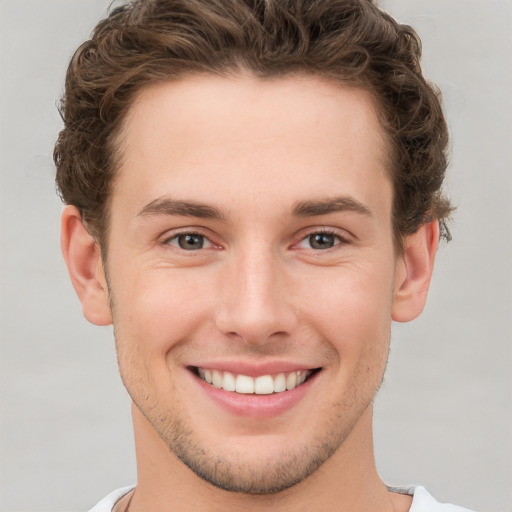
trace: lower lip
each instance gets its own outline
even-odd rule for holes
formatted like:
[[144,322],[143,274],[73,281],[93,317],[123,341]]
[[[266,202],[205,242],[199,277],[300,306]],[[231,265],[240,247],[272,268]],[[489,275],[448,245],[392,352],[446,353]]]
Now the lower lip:
[[232,414],[239,416],[255,418],[270,418],[275,417],[294,407],[307,394],[320,372],[315,372],[302,384],[292,390],[264,395],[252,394],[243,394],[227,391],[214,387],[192,373],[193,378],[210,399]]

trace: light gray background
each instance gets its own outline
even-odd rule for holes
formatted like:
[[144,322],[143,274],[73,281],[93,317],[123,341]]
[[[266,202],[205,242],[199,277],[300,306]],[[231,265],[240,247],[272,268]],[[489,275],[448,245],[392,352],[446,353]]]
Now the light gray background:
[[[511,0],[388,0],[383,4],[400,20],[414,25],[424,40],[424,67],[428,76],[442,87],[453,140],[453,155],[447,189],[458,208],[452,227],[454,241],[440,250],[429,303],[422,317],[412,324],[395,326],[390,368],[376,404],[376,452],[381,475],[391,484],[423,483],[439,498],[487,512],[512,510],[512,274],[511,59],[512,5]],[[4,512],[57,512],[86,510],[110,490],[135,481],[135,467],[128,400],[118,377],[110,328],[91,327],[83,318],[60,256],[58,229],[61,206],[54,193],[51,150],[61,124],[54,104],[61,91],[65,68],[74,48],[88,35],[95,22],[105,14],[110,0],[0,0],[0,106],[1,338],[1,464],[0,509]]]

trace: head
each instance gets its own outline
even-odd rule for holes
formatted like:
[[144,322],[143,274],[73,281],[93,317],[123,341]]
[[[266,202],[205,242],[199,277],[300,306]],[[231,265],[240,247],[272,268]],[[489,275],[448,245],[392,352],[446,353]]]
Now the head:
[[110,194],[119,165],[119,135],[123,122],[138,94],[151,83],[174,81],[197,73],[226,76],[248,73],[261,78],[282,77],[298,73],[319,76],[340,84],[368,91],[376,101],[380,121],[389,145],[389,172],[394,185],[393,220],[395,243],[399,249],[404,236],[415,232],[422,223],[435,219],[444,220],[451,210],[448,201],[442,197],[441,189],[446,167],[447,130],[437,90],[423,78],[420,67],[421,45],[419,38],[409,26],[399,24],[368,0],[354,0],[311,2],[294,0],[285,2],[267,1],[242,2],[238,0],[193,2],[175,0],[129,2],[114,10],[109,17],[99,23],[90,39],[77,50],[69,66],[61,112],[65,124],[55,148],[54,156],[57,167],[57,184],[63,201],[78,208],[91,233],[106,251],[108,236]]
[[[408,321],[417,316],[424,305],[439,235],[438,223],[450,210],[440,191],[445,168],[446,128],[437,95],[420,74],[418,40],[411,28],[401,26],[366,0],[311,1],[137,1],[114,11],[75,54],[68,72],[62,112],[65,124],[56,147],[57,182],[68,207],[63,217],[63,250],[86,317],[95,324],[114,324],[121,376],[134,402],[136,437],[146,443],[141,457],[179,458],[198,476],[222,489],[255,494],[274,493],[298,484],[330,460],[358,460],[368,452],[371,404],[386,367],[391,320]],[[162,456],[159,443],[166,445],[172,455]]]

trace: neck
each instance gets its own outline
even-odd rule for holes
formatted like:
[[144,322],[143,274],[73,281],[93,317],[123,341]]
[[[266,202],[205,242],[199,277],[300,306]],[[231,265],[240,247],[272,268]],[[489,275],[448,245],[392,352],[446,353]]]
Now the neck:
[[370,406],[364,413],[350,434],[339,449],[311,475],[297,485],[278,493],[267,495],[250,495],[225,491],[205,482],[173,455],[152,427],[135,407],[133,411],[137,456],[138,484],[129,507],[130,512],[149,510],[156,512],[213,512],[229,510],[243,510],[249,512],[256,512],[272,510],[278,512],[321,510],[325,512],[359,512],[368,511],[391,512],[395,510],[408,510],[409,499],[390,494],[378,476],[374,460],[372,434],[372,410]]

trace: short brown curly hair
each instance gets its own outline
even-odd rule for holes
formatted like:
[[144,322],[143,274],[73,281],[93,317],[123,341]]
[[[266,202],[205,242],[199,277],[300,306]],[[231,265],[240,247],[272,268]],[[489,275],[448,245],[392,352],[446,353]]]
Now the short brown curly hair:
[[136,94],[151,83],[178,79],[192,73],[210,73],[224,75],[243,70],[260,77],[277,77],[297,73],[315,74],[339,83],[363,88],[371,92],[378,101],[382,126],[390,143],[390,172],[394,185],[393,221],[395,242],[400,249],[403,237],[414,232],[424,223],[432,219],[444,220],[451,211],[450,203],[440,194],[447,164],[446,152],[448,135],[438,90],[423,78],[420,67],[421,41],[412,28],[398,23],[369,0],[134,0],[116,8],[95,27],[91,38],[79,47],[69,65],[60,110],[64,123],[54,150],[57,186],[63,201],[76,206],[92,235],[105,247],[107,241],[109,196],[118,161],[116,137]]

